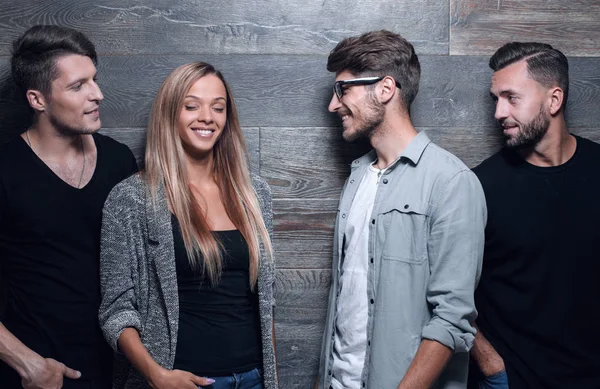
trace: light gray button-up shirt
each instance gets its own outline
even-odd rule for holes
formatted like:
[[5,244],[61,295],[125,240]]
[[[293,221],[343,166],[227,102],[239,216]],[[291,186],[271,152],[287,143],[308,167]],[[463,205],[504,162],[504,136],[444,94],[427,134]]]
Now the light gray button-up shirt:
[[[423,338],[435,340],[452,349],[455,353],[434,387],[443,389],[465,388],[467,380],[468,352],[473,343],[475,330],[471,323],[476,317],[473,294],[480,275],[484,243],[484,231],[487,215],[483,191],[477,178],[458,158],[431,142],[425,133],[420,133],[411,141],[398,160],[387,169],[380,182],[369,226],[368,285],[368,298],[367,351],[362,377],[362,386],[370,389],[395,389],[405,375]],[[331,378],[332,352],[339,282],[346,217],[361,179],[377,156],[374,150],[352,163],[352,171],[343,189],[336,222],[330,297],[322,348],[319,376],[319,389],[329,389]]]

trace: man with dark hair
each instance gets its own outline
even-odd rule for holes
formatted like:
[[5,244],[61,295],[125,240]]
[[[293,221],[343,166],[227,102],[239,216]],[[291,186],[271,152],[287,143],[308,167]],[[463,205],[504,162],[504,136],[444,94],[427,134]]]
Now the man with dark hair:
[[336,74],[334,93],[328,109],[341,117],[344,139],[350,141],[363,137],[369,140],[374,150],[351,163],[352,171],[343,189],[335,229],[332,281],[326,325],[322,348],[318,387],[322,389],[365,388],[465,388],[467,379],[468,353],[476,333],[471,323],[476,317],[473,295],[481,267],[486,212],[483,192],[475,175],[457,158],[431,142],[425,133],[417,133],[410,119],[410,106],[418,91],[421,67],[412,45],[399,35],[386,31],[377,31],[342,40],[329,55],[327,69]]
[[484,188],[489,216],[485,232],[484,262],[481,280],[476,292],[476,305],[479,312],[477,323],[479,329],[472,352],[474,363],[471,388],[562,388],[600,388],[600,336],[596,335],[597,324],[600,320],[600,284],[597,279],[600,272],[597,244],[600,240],[600,204],[597,197],[600,192],[600,144],[569,133],[564,118],[569,82],[567,57],[548,44],[512,42],[503,46],[490,58],[490,66],[493,70],[491,94],[496,102],[495,117],[501,125],[506,143],[504,148],[474,169]]
[[94,46],[83,34],[72,29],[55,26],[34,26],[14,42],[11,63],[13,77],[34,113],[32,126],[0,148],[0,260],[3,268],[2,283],[7,289],[7,305],[0,326],[0,385],[1,389],[26,388],[111,388],[111,350],[104,340],[99,327],[97,315],[100,300],[98,259],[102,208],[107,195],[114,185],[137,170],[135,159],[127,147],[96,132],[100,129],[99,106],[103,96],[96,82],[96,52]]

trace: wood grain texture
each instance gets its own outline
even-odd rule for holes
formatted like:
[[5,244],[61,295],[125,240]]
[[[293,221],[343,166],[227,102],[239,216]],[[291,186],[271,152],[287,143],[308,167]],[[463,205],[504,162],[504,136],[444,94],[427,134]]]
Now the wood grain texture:
[[286,199],[275,199],[273,203],[274,215],[274,249],[276,256],[277,269],[331,269],[331,264],[333,241],[333,230],[338,204],[338,199],[308,199],[304,200]]
[[[102,58],[99,67],[99,82],[105,97],[101,105],[101,116],[104,128],[132,128],[145,127],[154,95],[166,75],[179,65],[200,59],[210,62],[222,70],[232,89],[237,104],[242,127],[339,127],[339,120],[336,115],[327,112],[327,106],[332,94],[331,87],[334,77],[325,70],[325,57],[311,56],[282,56],[210,55],[206,56],[122,56]],[[414,125],[424,127],[495,126],[493,101],[489,96],[491,72],[487,65],[488,57],[422,56],[422,79],[419,93],[413,105],[412,114]],[[571,58],[571,91],[567,108],[569,124],[574,127],[594,127],[600,120],[600,112],[597,108],[600,101],[600,58]],[[16,103],[8,68],[8,57],[0,58],[0,116],[0,137],[17,127],[23,128],[23,114],[28,109]]]
[[344,142],[341,137],[341,130],[336,128],[261,128],[261,175],[270,183],[275,198],[289,198],[338,199],[341,187],[350,171],[350,162],[368,150],[368,146],[361,144],[349,144]]
[[515,41],[537,41],[549,43],[568,55],[597,57],[600,50],[600,2],[593,0],[450,0],[451,19],[450,26],[450,55],[490,55],[506,42]]
[[215,1],[185,0],[170,2],[155,0],[120,1],[116,0],[82,1],[41,0],[25,2],[0,0],[3,16],[0,21],[0,55],[6,55],[13,40],[33,24],[59,24],[75,28],[87,34],[101,54],[222,54],[327,54],[343,38],[376,29],[387,29],[401,33],[414,43],[419,53],[448,54],[448,2],[436,0],[411,0],[407,1],[379,0],[352,1],[348,0],[309,0],[299,3],[292,0],[277,1],[257,0],[250,2],[242,0],[231,0],[225,3]]
[[275,295],[276,300],[275,313],[275,326],[277,341],[277,353],[281,388],[296,388],[301,389],[314,387],[317,372],[327,306],[331,275],[329,270],[287,270],[277,270],[276,276]]

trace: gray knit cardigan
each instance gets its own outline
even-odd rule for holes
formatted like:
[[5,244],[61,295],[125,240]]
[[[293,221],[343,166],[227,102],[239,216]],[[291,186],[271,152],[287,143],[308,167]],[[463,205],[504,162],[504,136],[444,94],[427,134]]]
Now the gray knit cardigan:
[[[138,330],[142,342],[154,360],[164,368],[173,369],[178,331],[179,311],[178,292],[170,211],[163,187],[159,189],[157,202],[154,206],[140,174],[136,174],[117,185],[111,192],[104,206],[101,239],[100,270],[102,299],[99,311],[100,325],[106,339],[116,352],[113,379],[113,389],[147,389],[149,384],[118,350],[117,340],[125,328],[132,327]],[[277,389],[277,384],[272,325],[273,309],[274,264],[265,255],[264,249],[261,244],[261,259],[258,278],[259,307],[262,336],[263,366],[265,389]],[[272,236],[272,212],[271,191],[266,182],[254,175],[252,181],[268,231]],[[199,352],[211,352],[202,349],[202,345],[198,345]]]

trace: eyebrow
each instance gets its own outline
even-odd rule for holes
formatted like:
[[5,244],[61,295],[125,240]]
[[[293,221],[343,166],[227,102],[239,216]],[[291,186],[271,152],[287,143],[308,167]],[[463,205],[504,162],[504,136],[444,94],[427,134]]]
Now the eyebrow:
[[[201,98],[194,95],[186,95],[185,97],[186,99],[189,98],[197,100],[202,100]],[[226,98],[224,97],[217,97],[213,99],[213,101],[217,101],[221,100],[226,101]]]

